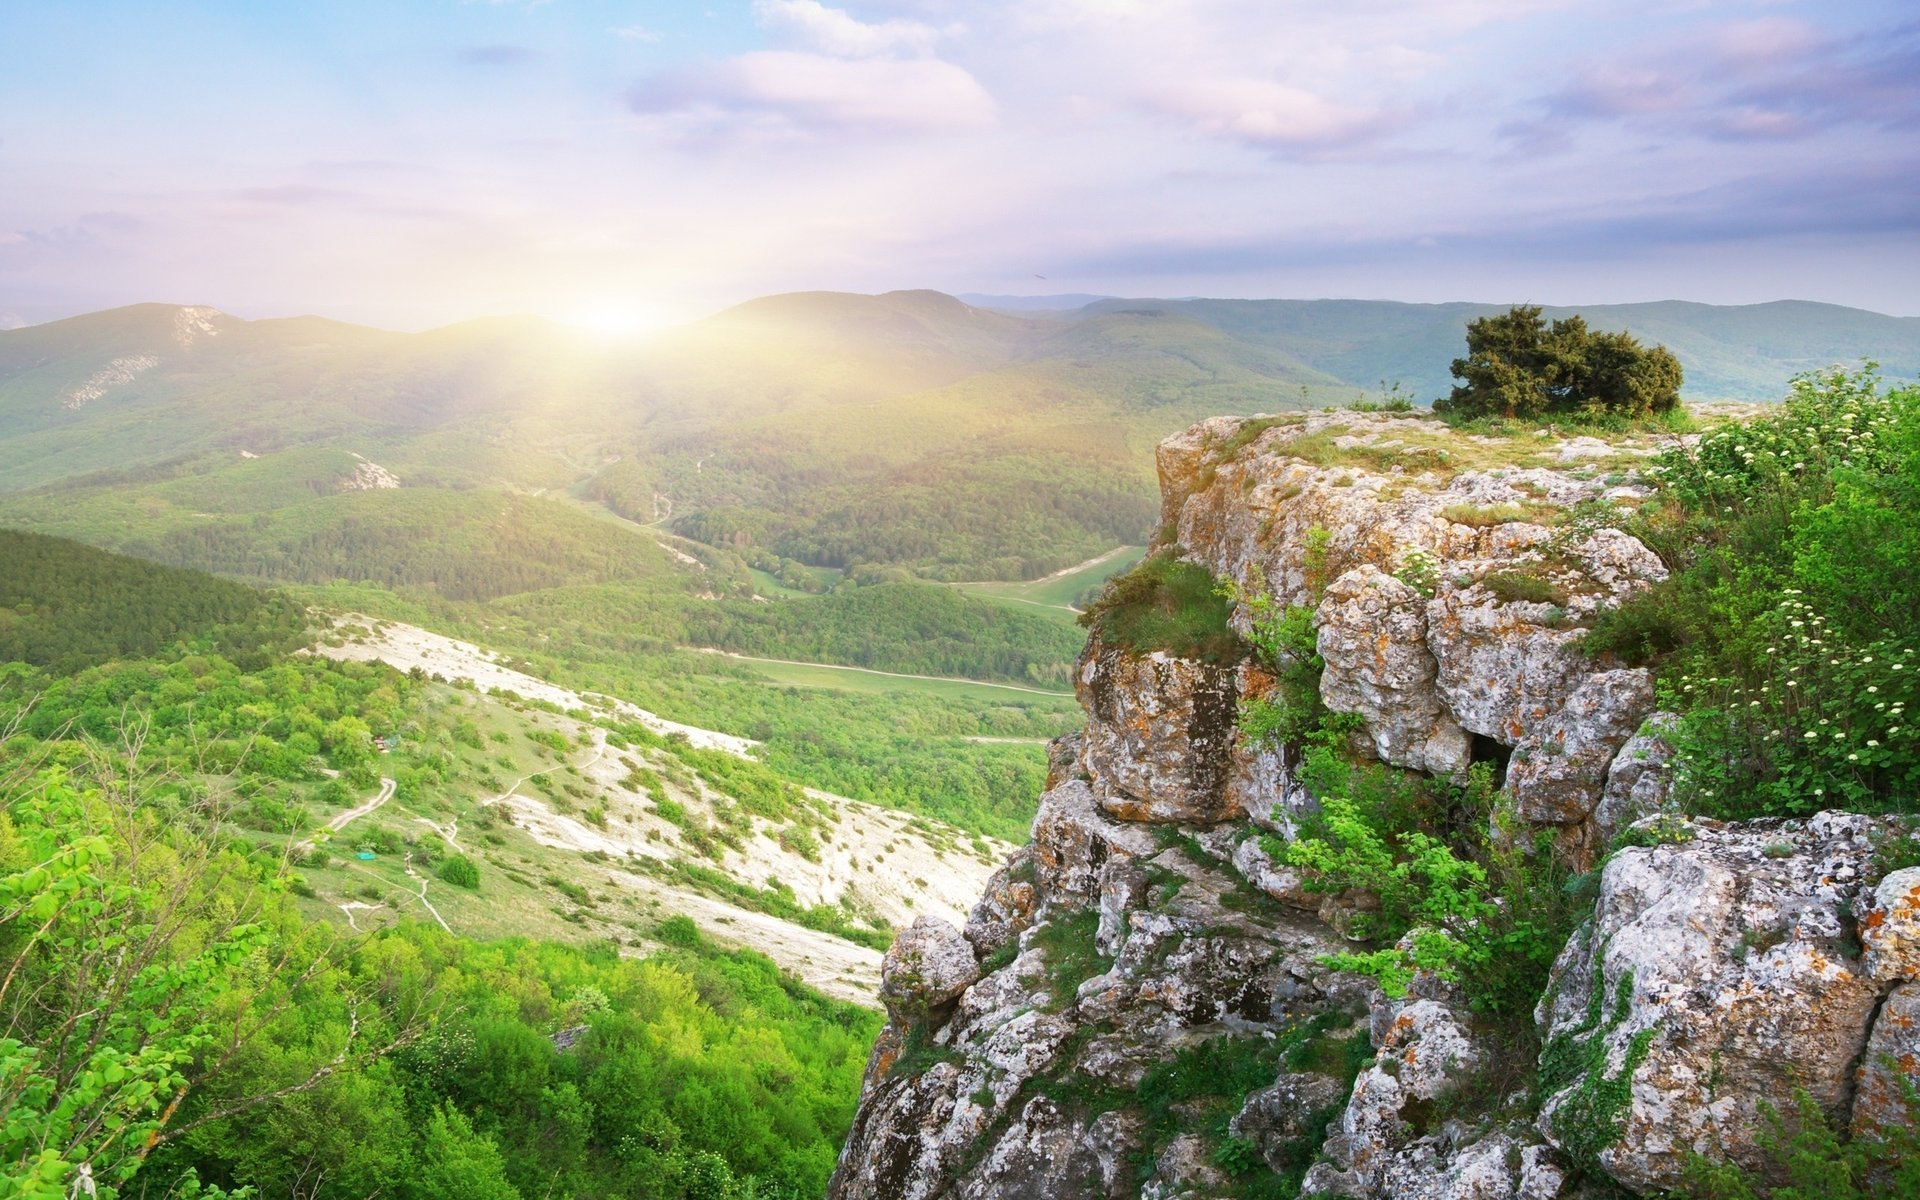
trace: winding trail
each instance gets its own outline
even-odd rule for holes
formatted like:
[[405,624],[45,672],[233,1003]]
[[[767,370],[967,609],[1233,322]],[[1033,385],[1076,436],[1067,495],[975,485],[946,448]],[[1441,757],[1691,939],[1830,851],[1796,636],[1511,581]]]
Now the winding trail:
[[[390,777],[382,777],[380,781],[381,786],[374,796],[352,808],[337,814],[326,823],[325,833],[337,833],[352,822],[377,810],[392,798],[397,788],[397,781]],[[307,838],[292,845],[290,852],[296,857],[303,856],[314,848],[314,838]],[[331,777],[338,777],[339,771],[329,770],[325,772]]]
[[337,815],[328,822],[327,829],[332,832],[338,832],[352,822],[377,810],[393,797],[398,785],[392,777],[382,777],[380,781],[381,786],[376,795],[359,805]]

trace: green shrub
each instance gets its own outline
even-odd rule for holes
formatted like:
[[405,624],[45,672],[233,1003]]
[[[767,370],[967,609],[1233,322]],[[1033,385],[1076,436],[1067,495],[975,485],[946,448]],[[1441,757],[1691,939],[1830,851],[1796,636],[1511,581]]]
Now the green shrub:
[[[1317,888],[1335,892],[1358,889],[1377,895],[1381,907],[1348,933],[1365,940],[1393,943],[1406,936],[1408,945],[1329,956],[1328,966],[1373,975],[1390,994],[1403,995],[1414,970],[1430,970],[1461,985],[1475,1009],[1509,1017],[1530,1012],[1575,920],[1577,902],[1565,887],[1567,874],[1552,855],[1548,833],[1528,843],[1516,819],[1500,805],[1486,765],[1476,766],[1464,788],[1375,765],[1346,768],[1347,794],[1323,792],[1320,811],[1298,840],[1283,849],[1286,862],[1312,872]],[[1325,784],[1336,760],[1329,752],[1314,766],[1318,781]]]
[[1838,805],[1871,812],[1912,810],[1920,793],[1920,729],[1906,717],[1920,698],[1920,639],[1909,631],[1920,606],[1920,416],[1920,388],[1881,392],[1870,370],[1825,372],[1796,379],[1785,403],[1774,414],[1707,432],[1695,447],[1670,450],[1655,467],[1668,501],[1633,529],[1668,560],[1670,579],[1600,618],[1583,643],[1591,653],[1611,652],[1658,669],[1662,704],[1681,712],[1675,772],[1677,800],[1691,810],[1728,817],[1798,814]]
[[1482,578],[1479,583],[1502,604],[1519,602],[1564,605],[1571,598],[1565,588],[1537,574],[1523,570],[1504,570],[1493,572]]
[[1232,604],[1220,593],[1217,581],[1204,567],[1178,559],[1176,551],[1165,551],[1145,559],[1131,571],[1110,581],[1100,596],[1077,620],[1105,643],[1143,654],[1159,651],[1212,663],[1231,663],[1243,656],[1243,645],[1228,625]]
[[1920,1195],[1920,1096],[1910,1081],[1905,1081],[1905,1124],[1892,1123],[1877,1137],[1846,1138],[1835,1128],[1817,1102],[1804,1088],[1794,1090],[1795,1111],[1789,1119],[1771,1105],[1762,1104],[1763,1125],[1755,1140],[1771,1161],[1771,1167],[1757,1176],[1731,1164],[1697,1156],[1689,1161],[1685,1176],[1685,1193],[1700,1200],[1873,1200]]
[[1530,419],[1551,415],[1581,418],[1647,418],[1676,409],[1683,374],[1679,361],[1664,347],[1643,348],[1631,335],[1590,330],[1579,315],[1546,323],[1538,306],[1516,306],[1507,313],[1479,318],[1466,325],[1467,357],[1453,361],[1450,373],[1460,381],[1448,396],[1435,402],[1434,411],[1448,418],[1466,420],[1491,417]]

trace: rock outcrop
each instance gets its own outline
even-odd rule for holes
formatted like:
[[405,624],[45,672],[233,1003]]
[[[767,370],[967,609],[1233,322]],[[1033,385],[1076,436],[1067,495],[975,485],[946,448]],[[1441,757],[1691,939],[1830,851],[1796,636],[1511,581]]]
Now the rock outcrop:
[[[1788,1110],[1803,1087],[1839,1122],[1869,1131],[1906,1118],[1903,1089],[1920,1064],[1920,870],[1873,878],[1884,829],[1848,813],[1738,826],[1679,821],[1668,810],[1671,718],[1656,713],[1649,673],[1580,651],[1583,621],[1664,576],[1660,561],[1619,527],[1645,491],[1631,470],[1642,447],[1544,440],[1528,462],[1466,470],[1481,444],[1421,420],[1318,414],[1284,421],[1208,421],[1162,445],[1163,542],[1252,596],[1313,608],[1324,704],[1357,719],[1354,752],[1454,781],[1485,763],[1520,826],[1540,830],[1576,869],[1603,863],[1595,912],[1562,952],[1536,1016],[1546,1049],[1537,1070],[1445,981],[1423,971],[1399,999],[1328,961],[1355,946],[1342,932],[1367,895],[1328,895],[1286,860],[1284,845],[1317,810],[1287,750],[1253,742],[1237,727],[1238,707],[1278,686],[1262,669],[1090,641],[1075,676],[1088,728],[1055,743],[1030,842],[994,878],[962,931],[918,922],[887,957],[889,1023],[872,1052],[859,1111],[829,1192],[833,1200],[1200,1198],[1259,1192],[1381,1200],[1546,1200],[1578,1194],[1594,1170],[1640,1192],[1669,1188],[1695,1150],[1766,1169],[1752,1149],[1762,1104]],[[1633,824],[1635,847],[1606,856],[1617,834]]]
[[1772,1160],[1756,1142],[1765,1109],[1792,1115],[1801,1088],[1841,1128],[1852,1123],[1862,1068],[1872,1088],[1890,1082],[1866,1049],[1875,1036],[1898,1057],[1910,1000],[1889,996],[1920,976],[1920,871],[1902,871],[1870,889],[1877,826],[1866,817],[1831,811],[1803,821],[1645,823],[1662,844],[1619,851],[1604,869],[1595,915],[1562,952],[1538,1015],[1543,1035],[1541,1131],[1564,1148],[1593,1155],[1612,1178],[1635,1190],[1654,1191],[1679,1185],[1690,1156],[1705,1155],[1764,1172]]

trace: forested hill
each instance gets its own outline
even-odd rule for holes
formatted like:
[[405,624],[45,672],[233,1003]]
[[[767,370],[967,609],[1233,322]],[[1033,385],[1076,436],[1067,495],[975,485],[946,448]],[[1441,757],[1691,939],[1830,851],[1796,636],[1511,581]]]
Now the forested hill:
[[23,662],[67,672],[113,659],[152,656],[175,646],[217,652],[240,661],[250,661],[297,642],[304,624],[299,606],[250,587],[194,572],[100,551],[65,539],[0,529],[0,662]]
[[[386,333],[314,318],[249,322],[206,308],[146,304],[0,333],[0,521],[241,574],[340,577],[346,510],[365,504],[375,525],[389,524],[418,501],[343,501],[340,493],[395,482],[408,489],[566,494],[724,550],[777,575],[788,561],[838,570],[874,563],[941,580],[1032,579],[1144,537],[1154,517],[1152,446],[1200,417],[1344,403],[1396,382],[1417,402],[1443,394],[1467,321],[1496,307],[1339,301],[1103,300],[1069,311],[1015,313],[975,307],[934,291],[874,295],[803,293],[763,298],[642,342],[599,341],[532,318],[491,318],[419,334]],[[1668,302],[1580,309],[1593,323],[1670,345],[1684,365],[1689,398],[1771,399],[1797,371],[1871,357],[1894,379],[1920,374],[1920,321],[1796,301],[1732,308]],[[387,562],[383,574],[475,594],[499,590],[435,563]],[[540,577],[581,574],[577,562]]]

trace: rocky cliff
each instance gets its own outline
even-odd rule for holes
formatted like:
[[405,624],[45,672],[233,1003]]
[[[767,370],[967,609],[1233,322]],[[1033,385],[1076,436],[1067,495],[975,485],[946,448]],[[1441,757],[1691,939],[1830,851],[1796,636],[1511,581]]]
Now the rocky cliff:
[[1673,1186],[1698,1155],[1771,1171],[1757,1136],[1769,1108],[1791,1114],[1802,1093],[1840,1125],[1866,1131],[1904,1118],[1903,1081],[1920,1071],[1920,871],[1878,871],[1900,829],[1848,813],[1730,826],[1665,813],[1667,756],[1649,673],[1581,652],[1583,623],[1666,573],[1659,558],[1621,527],[1651,492],[1639,469],[1655,447],[1637,439],[1476,439],[1417,416],[1343,414],[1206,421],[1161,445],[1162,547],[1234,586],[1233,627],[1251,634],[1256,597],[1311,610],[1324,707],[1347,718],[1347,753],[1438,779],[1461,780],[1483,762],[1516,829],[1588,882],[1593,908],[1561,952],[1525,1036],[1517,1039],[1432,971],[1393,991],[1325,960],[1356,948],[1347,917],[1371,898],[1330,893],[1288,862],[1286,846],[1317,809],[1294,750],[1251,737],[1237,715],[1276,681],[1252,656],[1229,662],[1091,638],[1078,666],[1086,732],[1058,743],[1030,842],[995,876],[963,930],[923,918],[887,954],[883,995],[890,1010],[830,1195],[839,1198],[1337,1196],[1548,1200],[1611,1185],[1647,1195]]

